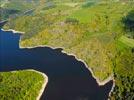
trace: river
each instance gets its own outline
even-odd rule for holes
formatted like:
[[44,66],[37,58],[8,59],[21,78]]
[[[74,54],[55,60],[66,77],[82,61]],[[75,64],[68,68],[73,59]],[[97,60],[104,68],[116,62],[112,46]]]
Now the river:
[[74,56],[68,55],[65,53],[63,53],[61,48],[54,49],[49,47],[45,47],[27,48],[20,48],[19,46],[20,34],[16,34],[11,31],[4,31],[0,30],[0,72],[2,72],[18,70],[32,69],[45,73],[48,77],[48,83],[42,95],[41,100],[107,100],[110,92],[113,86],[113,81],[111,80],[104,85],[100,86],[98,84],[96,80],[92,75],[88,68],[87,68],[83,62],[77,60]]

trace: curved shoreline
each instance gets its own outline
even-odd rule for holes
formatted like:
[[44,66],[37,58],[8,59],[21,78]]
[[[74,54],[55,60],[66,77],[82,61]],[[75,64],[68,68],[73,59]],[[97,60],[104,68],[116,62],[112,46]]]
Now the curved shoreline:
[[38,73],[44,77],[44,83],[43,83],[38,95],[36,99],[36,100],[40,100],[41,97],[45,89],[48,82],[48,78],[46,74],[32,69],[27,70],[29,71],[33,71],[37,73]]
[[[98,84],[99,86],[103,86],[104,85],[108,82],[112,80],[113,80],[113,85],[111,91],[109,92],[109,96],[110,96],[114,89],[115,85],[115,80],[112,73],[112,75],[111,75],[106,79],[101,82],[100,81],[94,74],[91,68],[89,67],[88,66],[85,61],[79,58],[74,54],[72,53],[66,53],[68,52],[64,51],[64,47],[53,47],[46,45],[41,45],[30,47],[23,47],[19,45],[20,48],[23,49],[30,49],[38,47],[48,47],[54,49],[62,49],[61,52],[67,54],[68,56],[72,56],[77,60],[82,62],[91,73],[91,74]],[[12,29],[6,30],[2,29],[0,30],[8,32],[11,31],[13,33],[18,33],[22,34],[26,32],[16,31]],[[20,35],[20,40],[18,41],[21,41],[21,37]]]
[[[113,85],[111,91],[109,92],[109,96],[110,96],[114,89],[115,85],[115,81],[112,73],[112,75],[111,75],[106,79],[101,82],[94,74],[91,68],[89,67],[88,66],[85,62],[84,60],[78,58],[75,54],[71,53],[67,53],[66,50],[65,52],[63,47],[53,47],[46,45],[37,45],[39,46],[29,47],[24,47],[20,46],[20,48],[25,49],[30,49],[38,47],[48,47],[54,49],[62,49],[61,53],[64,53],[68,55],[68,56],[72,56],[77,60],[82,62],[82,64],[83,62],[86,67],[91,73],[91,74],[98,84],[99,86],[103,86],[104,85],[108,82],[112,80],[113,80]],[[21,40],[20,39],[20,41],[21,41]]]

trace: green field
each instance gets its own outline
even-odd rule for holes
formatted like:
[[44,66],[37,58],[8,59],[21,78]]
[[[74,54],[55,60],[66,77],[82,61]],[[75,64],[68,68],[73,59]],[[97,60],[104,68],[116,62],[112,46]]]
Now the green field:
[[134,48],[134,39],[127,38],[126,36],[122,36],[119,40],[121,42],[125,45],[129,47]]

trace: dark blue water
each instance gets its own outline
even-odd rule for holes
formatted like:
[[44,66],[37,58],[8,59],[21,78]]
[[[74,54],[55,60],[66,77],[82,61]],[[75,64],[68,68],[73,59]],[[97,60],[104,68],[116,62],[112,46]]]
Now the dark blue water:
[[26,49],[23,49],[19,48],[19,44],[20,34],[14,34],[11,32],[7,32],[0,30],[0,70],[1,72],[17,70],[32,69],[45,73],[48,76],[49,80],[41,99],[44,100],[107,100],[108,98],[109,93],[113,85],[113,81],[112,80],[107,83],[103,86],[99,86],[96,81],[91,74],[91,73],[86,67],[83,62],[77,60],[73,57],[61,52],[62,49],[54,49],[47,47],[38,47],[30,49],[24,48]]

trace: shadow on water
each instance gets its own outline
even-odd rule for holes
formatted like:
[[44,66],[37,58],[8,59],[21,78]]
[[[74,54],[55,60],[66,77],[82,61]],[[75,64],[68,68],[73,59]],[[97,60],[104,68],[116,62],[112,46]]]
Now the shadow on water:
[[26,69],[33,69],[44,73],[48,76],[49,80],[45,90],[41,98],[43,100],[107,100],[110,91],[113,85],[113,81],[112,80],[107,83],[103,86],[99,86],[95,79],[93,77],[91,73],[86,67],[83,62],[77,60],[73,57],[61,52],[61,49],[54,49],[47,47],[38,47],[29,49],[25,48],[23,49],[19,48],[19,44],[20,34],[14,34],[10,31],[8,32],[0,30],[0,70],[1,72]]

